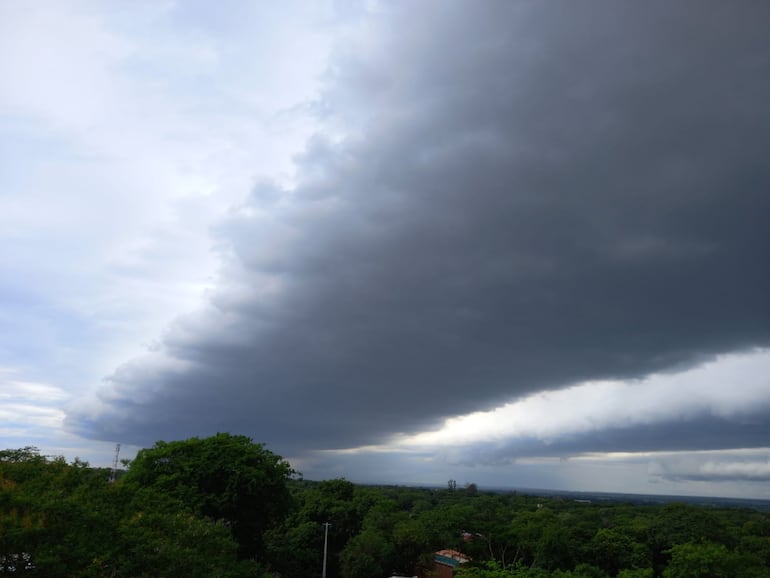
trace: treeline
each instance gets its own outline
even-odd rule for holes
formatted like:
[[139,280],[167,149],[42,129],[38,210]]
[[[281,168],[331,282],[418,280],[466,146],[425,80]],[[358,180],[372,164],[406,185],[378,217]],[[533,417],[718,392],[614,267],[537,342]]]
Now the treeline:
[[430,575],[435,550],[451,548],[462,552],[473,560],[456,571],[459,578],[603,578],[770,577],[770,516],[752,509],[712,508],[681,504],[655,506],[581,503],[565,499],[479,492],[477,488],[435,490],[398,487],[357,486],[342,479],[314,483],[300,479],[285,460],[243,436],[220,434],[209,438],[157,444],[141,452],[115,484],[108,481],[110,471],[41,456],[34,448],[0,451],[0,575],[60,577],[257,577],[306,578],[322,574],[325,523],[329,523],[327,570],[328,578],[384,578],[394,575]]
[[[697,578],[745,578],[770,576],[770,515],[753,509],[712,508],[678,503],[652,506],[617,503],[590,504],[567,499],[480,492],[474,485],[453,491],[394,487],[363,487],[336,480],[295,487],[295,509],[270,542],[281,546],[288,559],[290,552],[305,552],[310,569],[320,563],[321,541],[320,521],[330,520],[336,530],[333,541],[337,564],[332,575],[347,578],[372,578],[419,573],[428,577],[433,561],[432,553],[442,548],[464,552],[473,561],[460,567],[455,575],[464,578],[615,578]],[[282,575],[296,577],[313,575],[299,567],[281,567]]]
[[110,470],[89,468],[86,462],[66,463],[64,459],[42,457],[35,448],[0,451],[0,575],[54,578],[87,577],[139,578],[144,577],[269,577],[261,563],[261,537],[269,527],[280,523],[288,512],[291,498],[286,484],[292,471],[285,461],[244,437],[222,434],[209,439],[157,444],[149,450],[142,450],[132,464],[129,472],[114,483],[109,483]]

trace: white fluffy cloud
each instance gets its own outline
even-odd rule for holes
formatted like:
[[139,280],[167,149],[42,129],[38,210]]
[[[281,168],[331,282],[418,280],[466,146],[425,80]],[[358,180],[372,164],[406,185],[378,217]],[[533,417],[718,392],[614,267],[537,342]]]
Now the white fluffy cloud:
[[[67,400],[51,397],[61,413],[64,403],[98,386],[102,378],[127,358],[152,347],[173,318],[200,306],[217,277],[220,264],[209,229],[249,192],[257,175],[267,174],[279,183],[293,179],[292,156],[315,126],[315,119],[302,112],[302,104],[316,93],[336,22],[319,7],[233,5],[227,18],[207,6],[185,7],[175,2],[95,3],[86,0],[75,2],[4,2],[0,8],[0,79],[0,240],[4,248],[0,257],[0,324],[11,329],[0,340],[0,363],[15,368],[22,380],[47,382],[66,392]],[[24,444],[24,435],[0,437],[6,445]],[[50,438],[69,433],[47,431]],[[41,401],[20,396],[32,405]]]

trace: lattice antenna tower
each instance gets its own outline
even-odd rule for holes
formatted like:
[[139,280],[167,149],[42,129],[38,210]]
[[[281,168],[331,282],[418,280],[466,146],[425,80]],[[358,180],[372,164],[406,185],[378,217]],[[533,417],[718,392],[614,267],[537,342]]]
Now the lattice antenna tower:
[[117,472],[119,460],[119,455],[121,443],[117,443],[116,445],[114,458],[110,478],[110,482],[115,482],[117,478]]

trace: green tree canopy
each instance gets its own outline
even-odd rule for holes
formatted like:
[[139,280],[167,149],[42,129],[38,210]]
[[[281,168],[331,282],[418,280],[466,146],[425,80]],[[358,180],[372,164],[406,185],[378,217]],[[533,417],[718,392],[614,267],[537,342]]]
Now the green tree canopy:
[[239,546],[239,558],[250,558],[262,554],[262,534],[281,521],[289,510],[291,496],[286,483],[294,472],[287,461],[245,436],[220,433],[212,437],[170,442],[159,441],[152,448],[141,450],[131,464],[124,482],[163,492],[188,506],[192,512],[220,521],[229,526]]

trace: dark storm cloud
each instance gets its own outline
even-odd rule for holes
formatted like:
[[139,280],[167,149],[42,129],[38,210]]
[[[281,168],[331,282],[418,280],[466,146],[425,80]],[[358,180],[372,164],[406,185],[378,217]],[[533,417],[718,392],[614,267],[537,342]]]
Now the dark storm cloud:
[[770,192],[770,44],[768,3],[555,3],[469,2],[389,6],[365,45],[341,50],[329,74],[330,86],[318,105],[330,126],[344,127],[347,137],[338,143],[317,136],[298,160],[301,182],[291,192],[263,186],[216,231],[226,264],[210,311],[179,321],[163,339],[164,363],[150,357],[126,363],[104,385],[101,408],[70,414],[70,426],[89,436],[138,443],[223,430],[245,432],[284,451],[354,446],[437,423],[443,417],[484,408],[539,389],[555,388],[586,379],[633,377],[697,364],[716,354],[770,344],[770,268],[768,264]]

